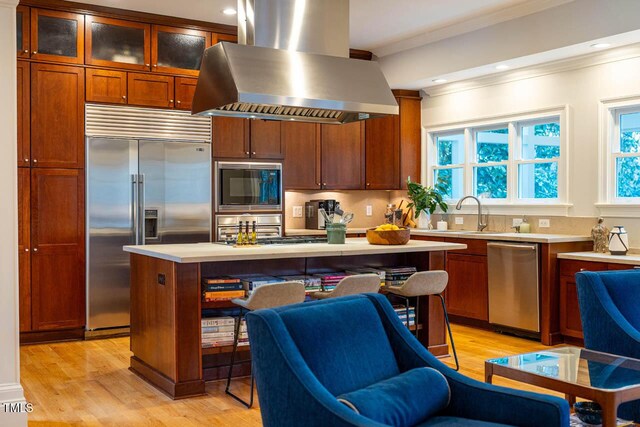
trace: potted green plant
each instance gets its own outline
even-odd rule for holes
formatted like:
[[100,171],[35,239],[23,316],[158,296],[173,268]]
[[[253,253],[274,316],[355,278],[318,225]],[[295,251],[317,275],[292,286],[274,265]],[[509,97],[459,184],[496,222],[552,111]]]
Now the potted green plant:
[[424,186],[416,182],[412,182],[410,178],[407,179],[408,197],[410,201],[407,207],[414,210],[414,217],[418,223],[418,228],[432,229],[430,218],[431,216],[439,206],[443,212],[447,212],[448,206],[443,199],[443,194],[446,194],[446,188],[445,184],[439,181],[434,187]]

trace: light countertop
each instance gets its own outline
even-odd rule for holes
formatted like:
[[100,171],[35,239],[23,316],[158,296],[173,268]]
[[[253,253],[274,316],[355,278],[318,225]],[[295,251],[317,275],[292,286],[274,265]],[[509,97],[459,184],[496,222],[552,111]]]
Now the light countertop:
[[604,262],[620,264],[636,265],[640,266],[640,254],[629,254],[625,256],[616,255],[612,255],[608,253],[582,252],[570,252],[568,253],[561,253],[557,255],[558,258],[563,259],[598,262]]
[[412,240],[406,245],[370,245],[365,238],[347,238],[345,245],[338,245],[323,243],[290,244],[255,246],[237,248],[230,245],[211,243],[125,246],[124,251],[180,263],[216,262],[227,261],[239,261],[263,259],[274,259],[361,255],[458,250],[466,249],[466,245],[453,243]]
[[[510,233],[485,231],[481,233],[470,231],[460,231],[450,230],[446,231],[428,230],[412,228],[411,235],[416,236],[439,237],[445,237],[471,239],[478,239],[502,241],[510,241],[536,243],[558,243],[571,242],[592,241],[591,236],[556,234],[522,233]],[[315,235],[326,235],[326,230],[291,229],[286,229],[286,236]],[[348,228],[346,233],[366,233],[367,228]]]

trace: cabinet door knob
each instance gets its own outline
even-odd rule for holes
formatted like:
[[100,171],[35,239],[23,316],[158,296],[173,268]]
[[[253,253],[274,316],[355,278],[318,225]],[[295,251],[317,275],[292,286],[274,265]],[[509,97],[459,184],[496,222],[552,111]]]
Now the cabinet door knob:
[[247,155],[251,154],[247,151],[247,152],[244,153]]
[[321,184],[322,183],[317,183],[317,187],[318,185],[320,188]]
[[147,64],[144,65],[147,67],[149,67],[151,65],[147,63]]
[[28,49],[26,49],[22,52],[26,54],[29,52]]
[[366,183],[367,188],[369,185],[370,187],[370,183]]
[[25,162],[29,162],[29,159],[27,158],[24,159]]
[[177,104],[181,104],[181,101],[179,100],[176,101]]
[[39,249],[35,248],[34,247],[33,252],[37,252],[38,250]]
[[33,163],[37,163],[37,159],[33,159]]
[[156,66],[157,68],[157,64],[153,64],[154,69]]
[[25,248],[24,250],[25,252],[29,252],[29,248]]
[[170,99],[169,102],[172,103],[175,101],[172,99]]
[[123,94],[122,99],[126,99],[127,97],[128,96],[124,95]]
[[326,186],[328,184],[324,183],[323,182],[323,186]]
[[32,54],[35,54],[33,55],[37,54],[37,51],[32,51]]
[[256,152],[254,151],[253,150],[252,155],[256,155]]

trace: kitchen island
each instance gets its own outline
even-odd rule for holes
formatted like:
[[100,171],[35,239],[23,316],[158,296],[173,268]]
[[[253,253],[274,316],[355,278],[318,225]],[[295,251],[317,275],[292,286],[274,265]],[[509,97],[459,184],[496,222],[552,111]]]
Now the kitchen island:
[[[412,240],[405,246],[385,246],[369,245],[365,238],[346,239],[345,245],[331,245],[323,243],[294,244],[236,247],[214,243],[129,246],[123,247],[131,256],[131,370],[174,399],[205,394],[205,381],[227,378],[231,346],[202,349],[201,340],[202,309],[225,308],[232,307],[232,303],[224,302],[207,303],[201,300],[201,277],[254,273],[277,276],[284,275],[325,273],[363,266],[377,267],[406,265],[415,266],[419,271],[444,269],[446,251],[466,249],[464,244]],[[420,298],[419,316],[415,327],[419,329],[419,339],[435,356],[449,355],[442,310],[438,298]],[[238,364],[232,375],[247,375],[250,371],[249,347],[244,347]]]

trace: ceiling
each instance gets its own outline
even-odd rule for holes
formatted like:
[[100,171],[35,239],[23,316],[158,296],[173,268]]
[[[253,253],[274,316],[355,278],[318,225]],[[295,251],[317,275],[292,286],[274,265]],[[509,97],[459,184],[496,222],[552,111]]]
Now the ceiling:
[[[379,56],[396,50],[392,46],[404,40],[483,16],[490,15],[501,9],[524,3],[535,3],[543,0],[368,0],[350,0],[350,44],[352,48],[370,50]],[[182,0],[178,1],[138,0],[79,0],[80,2],[111,7],[212,22],[235,25],[236,17],[222,14],[223,9],[236,6],[237,0]]]

